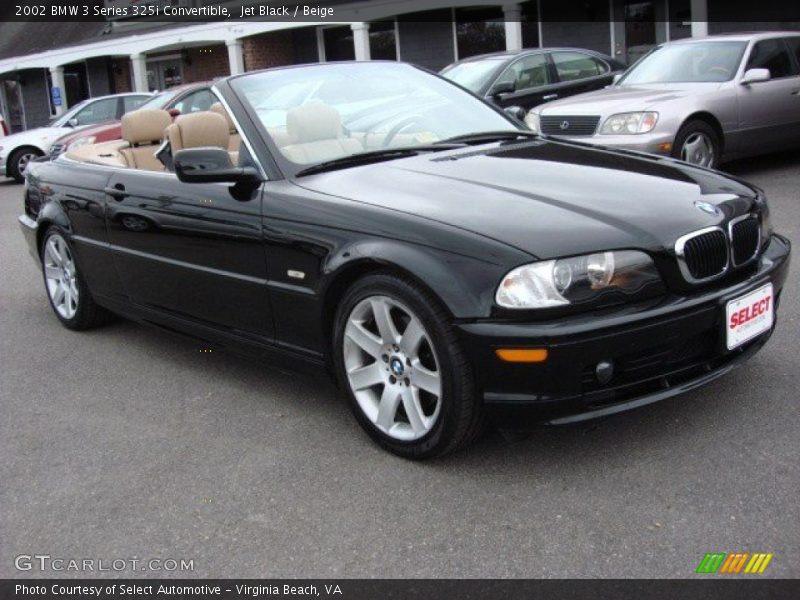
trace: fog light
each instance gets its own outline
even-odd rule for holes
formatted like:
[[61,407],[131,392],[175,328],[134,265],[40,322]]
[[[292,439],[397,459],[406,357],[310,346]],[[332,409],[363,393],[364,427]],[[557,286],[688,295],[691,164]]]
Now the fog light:
[[494,352],[503,361],[515,363],[536,363],[546,361],[548,356],[548,350],[541,348],[521,348],[517,349],[509,348],[498,349]]
[[609,361],[601,361],[596,365],[595,372],[597,378],[600,383],[604,385],[610,382],[612,378],[614,373],[614,369],[613,362]]

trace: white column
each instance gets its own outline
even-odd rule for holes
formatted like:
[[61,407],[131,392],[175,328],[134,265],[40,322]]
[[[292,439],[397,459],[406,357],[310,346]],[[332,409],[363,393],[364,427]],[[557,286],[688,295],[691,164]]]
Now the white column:
[[704,37],[708,35],[708,15],[707,0],[691,0],[690,8],[691,12],[691,37]]
[[523,49],[522,28],[522,11],[519,4],[503,5],[503,10],[505,22],[505,29],[506,47],[507,51],[515,51]]
[[61,100],[61,106],[54,106],[56,115],[61,115],[68,108],[66,95],[64,75],[64,68],[59,66],[49,68],[51,76],[52,87],[59,89]]
[[351,24],[351,28],[354,34],[353,38],[355,54],[355,60],[360,61],[368,61],[371,57],[370,48],[369,27],[369,23],[361,22],[356,22]]
[[149,89],[147,77],[146,58],[144,54],[135,54],[130,57],[132,73],[133,77],[134,91],[139,92],[148,92]]
[[242,41],[238,39],[226,41],[226,44],[228,52],[230,75],[237,75],[245,72],[243,49]]

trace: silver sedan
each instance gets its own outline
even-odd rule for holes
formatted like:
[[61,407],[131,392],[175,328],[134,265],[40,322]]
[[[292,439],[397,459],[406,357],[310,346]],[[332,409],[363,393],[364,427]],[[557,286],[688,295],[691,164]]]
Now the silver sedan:
[[645,56],[608,88],[549,103],[536,108],[527,115],[526,121],[531,128],[542,133],[612,147],[630,149],[676,157],[691,163],[713,168],[725,160],[769,152],[800,145],[800,32],[772,32],[753,34],[720,36],[671,42],[658,47]]

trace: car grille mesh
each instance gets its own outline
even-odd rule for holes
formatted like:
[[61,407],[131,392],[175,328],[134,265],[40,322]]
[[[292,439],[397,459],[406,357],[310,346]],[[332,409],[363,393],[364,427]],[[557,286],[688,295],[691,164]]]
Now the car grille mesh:
[[728,245],[725,233],[720,230],[714,230],[709,232],[696,235],[685,242],[683,251],[685,264],[692,277],[696,280],[706,279],[721,274],[728,266]]
[[542,133],[550,135],[589,136],[594,134],[597,128],[600,118],[599,116],[548,116],[542,115],[540,118],[540,128]]
[[731,228],[731,246],[734,266],[738,266],[748,262],[755,256],[758,250],[760,234],[760,227],[757,219],[753,217],[748,218],[734,223]]

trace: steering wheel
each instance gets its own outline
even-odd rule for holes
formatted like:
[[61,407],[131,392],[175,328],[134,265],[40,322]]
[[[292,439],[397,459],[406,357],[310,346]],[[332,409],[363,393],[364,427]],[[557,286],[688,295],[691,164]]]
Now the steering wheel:
[[383,148],[387,148],[395,137],[403,130],[407,128],[423,118],[420,114],[415,114],[401,120],[388,131],[383,141],[382,146]]

